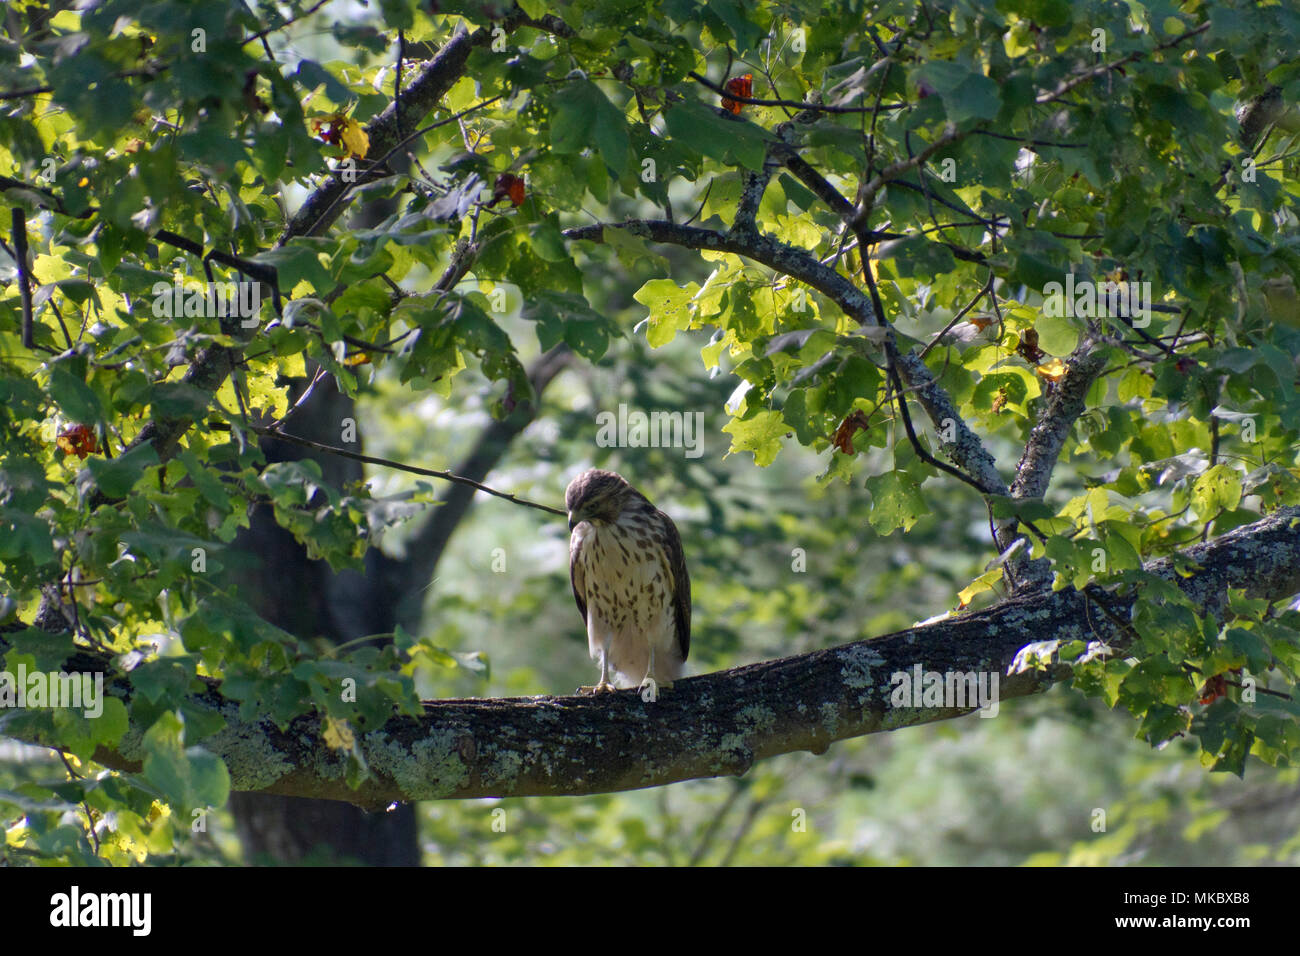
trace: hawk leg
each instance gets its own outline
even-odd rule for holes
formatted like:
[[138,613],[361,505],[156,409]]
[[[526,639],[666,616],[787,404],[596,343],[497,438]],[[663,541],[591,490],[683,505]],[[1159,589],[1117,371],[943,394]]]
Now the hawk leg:
[[639,694],[651,687],[655,688],[656,694],[660,687],[671,687],[671,682],[666,683],[661,685],[657,684],[654,678],[654,666],[655,650],[652,642],[649,649],[649,663],[647,671],[637,690]]
[[576,690],[579,694],[592,696],[602,693],[611,693],[617,690],[608,680],[608,657],[609,647],[612,640],[612,633],[606,637],[601,654],[601,674],[598,683],[593,686],[581,686]]

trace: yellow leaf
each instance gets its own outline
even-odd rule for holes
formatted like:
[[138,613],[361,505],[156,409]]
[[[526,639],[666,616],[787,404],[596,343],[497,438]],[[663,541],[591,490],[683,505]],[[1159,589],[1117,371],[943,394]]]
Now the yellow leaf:
[[969,605],[971,599],[979,594],[992,589],[1002,576],[1001,568],[996,568],[978,577],[965,588],[959,592],[959,606],[963,608]]
[[335,750],[350,750],[354,745],[355,740],[353,732],[347,721],[326,717],[323,732],[323,738],[327,746]]
[[365,158],[369,148],[369,138],[359,123],[350,117],[343,121],[340,136],[343,144],[352,157],[359,159]]
[[1048,362],[1036,367],[1035,372],[1041,377],[1052,382],[1057,382],[1062,378],[1066,370],[1064,363],[1058,358],[1053,358]]
[[291,355],[281,357],[278,362],[279,374],[284,377],[303,377],[307,374],[303,353],[298,352]]

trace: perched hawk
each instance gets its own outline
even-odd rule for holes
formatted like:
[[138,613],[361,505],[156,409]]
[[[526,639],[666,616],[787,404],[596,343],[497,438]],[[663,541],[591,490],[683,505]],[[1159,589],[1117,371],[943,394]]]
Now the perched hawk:
[[571,481],[565,494],[571,532],[571,580],[576,603],[586,623],[590,655],[602,665],[599,683],[578,689],[583,693],[601,693],[624,687],[668,686],[681,674],[689,649],[691,607],[690,584],[679,534],[673,522],[616,473],[592,468]]

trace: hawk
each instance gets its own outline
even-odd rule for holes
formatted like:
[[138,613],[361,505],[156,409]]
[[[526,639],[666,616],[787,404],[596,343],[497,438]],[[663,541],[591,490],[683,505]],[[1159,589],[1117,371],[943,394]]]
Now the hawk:
[[689,650],[691,607],[690,583],[679,533],[671,519],[615,472],[591,468],[576,477],[567,487],[565,497],[571,531],[570,568],[574,597],[586,624],[590,656],[601,663],[600,679],[594,687],[580,687],[579,693],[609,693],[619,687],[655,688],[669,685],[681,674]]

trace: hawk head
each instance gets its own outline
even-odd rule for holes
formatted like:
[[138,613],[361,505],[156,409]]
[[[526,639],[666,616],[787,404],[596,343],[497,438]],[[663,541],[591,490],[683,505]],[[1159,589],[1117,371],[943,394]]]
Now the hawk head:
[[565,496],[570,530],[574,529],[579,522],[588,521],[615,522],[621,513],[625,502],[630,498],[640,496],[629,483],[616,473],[598,469],[589,469],[573,479],[567,487]]

